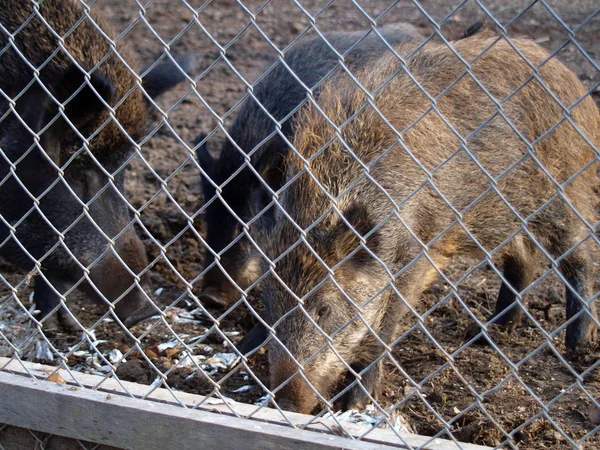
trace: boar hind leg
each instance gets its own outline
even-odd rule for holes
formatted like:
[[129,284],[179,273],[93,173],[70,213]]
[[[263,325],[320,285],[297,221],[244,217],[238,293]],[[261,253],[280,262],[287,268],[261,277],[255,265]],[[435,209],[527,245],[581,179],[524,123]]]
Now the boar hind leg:
[[53,282],[54,290],[42,277],[38,276],[35,278],[34,297],[36,307],[40,312],[39,316],[43,323],[44,328],[49,330],[56,329],[60,326],[64,329],[71,330],[76,328],[76,324],[69,314],[65,307],[61,306],[55,315],[50,315],[56,307],[60,305],[60,298],[55,289],[61,293],[67,291],[61,282]]
[[510,331],[514,330],[520,323],[523,313],[523,311],[517,302],[517,296],[515,292],[520,293],[533,282],[534,272],[534,267],[528,259],[518,254],[512,254],[504,258],[503,267],[503,275],[506,282],[502,282],[497,301],[495,311],[489,321],[502,327]]
[[593,318],[597,318],[595,299],[591,299],[593,288],[593,268],[590,251],[586,248],[586,244],[582,244],[561,260],[559,267],[562,274],[566,281],[566,312],[567,320],[576,317],[566,328],[566,345],[568,353],[575,356],[580,353],[584,353],[593,343],[596,337],[597,328]]

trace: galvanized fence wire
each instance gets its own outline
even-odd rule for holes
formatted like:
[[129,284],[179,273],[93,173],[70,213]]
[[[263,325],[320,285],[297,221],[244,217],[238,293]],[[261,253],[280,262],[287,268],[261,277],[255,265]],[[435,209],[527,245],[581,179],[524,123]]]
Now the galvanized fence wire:
[[[240,353],[220,323],[237,308],[247,309],[269,332],[269,340],[283,345],[276,332],[279,324],[298,310],[325,339],[325,344],[305,361],[298,361],[288,349],[284,351],[298,368],[298,375],[310,386],[325,407],[302,428],[329,418],[349,437],[362,439],[377,427],[365,428],[363,435],[354,437],[333,409],[333,403],[357,384],[371,400],[379,416],[377,425],[386,424],[407,447],[412,447],[394,425],[393,416],[416,398],[440,424],[440,430],[423,447],[438,437],[452,440],[462,448],[452,431],[464,415],[472,411],[479,412],[502,434],[502,445],[518,449],[517,435],[540,418],[550,423],[568,444],[576,448],[599,431],[600,426],[593,427],[584,435],[576,439],[553,418],[552,408],[575,391],[583,394],[594,408],[599,408],[598,393],[590,390],[585,381],[600,365],[598,360],[580,372],[554,344],[556,338],[581,315],[590,315],[594,326],[600,328],[599,320],[590,313],[590,305],[598,299],[599,291],[587,298],[576,297],[585,307],[576,315],[549,332],[528,309],[522,298],[550,277],[557,277],[567,287],[569,283],[557,266],[585,242],[579,242],[555,259],[528,229],[528,222],[556,198],[565,203],[590,232],[586,238],[598,246],[597,223],[588,223],[564,193],[565,188],[599,159],[600,151],[571,118],[571,112],[585,97],[570,105],[562,104],[540,77],[538,70],[570,44],[600,74],[600,63],[578,42],[577,34],[585,32],[584,26],[600,14],[599,8],[574,27],[569,26],[546,0],[529,2],[509,22],[500,22],[482,1],[474,0],[481,14],[498,30],[498,38],[472,62],[461,57],[441,28],[469,2],[463,0],[438,21],[419,1],[412,2],[434,31],[404,57],[397,53],[392,45],[385,44],[399,61],[397,73],[371,93],[346,64],[345,57],[371,33],[386,41],[377,27],[400,2],[393,2],[375,18],[356,0],[349,2],[370,25],[361,39],[343,54],[327,43],[340,61],[338,69],[365,95],[366,103],[341,124],[334,124],[320,107],[315,91],[331,78],[327,76],[314,87],[306,86],[290,67],[284,57],[310,32],[327,42],[327,36],[320,28],[320,18],[334,4],[332,0],[312,14],[301,0],[292,1],[309,24],[282,50],[259,25],[259,15],[272,4],[271,0],[254,10],[239,0],[235,4],[246,13],[247,23],[232,40],[223,46],[201,21],[201,14],[212,2],[196,7],[184,0],[180,3],[190,11],[191,19],[171,40],[164,40],[146,17],[154,2],[135,2],[138,16],[113,40],[94,21],[89,12],[94,5],[81,1],[85,20],[94,25],[120,60],[136,78],[136,85],[113,107],[104,102],[110,116],[92,136],[83,136],[65,113],[65,106],[41,83],[40,72],[59,51],[68,54],[64,42],[75,27],[63,37],[54,32],[34,1],[34,13],[54,34],[60,46],[40,68],[27,61],[14,42],[14,34],[0,26],[0,32],[8,36],[8,44],[0,53],[15,50],[28,65],[35,77],[14,99],[0,91],[9,108],[0,119],[0,126],[11,115],[29,130],[35,142],[14,162],[0,148],[0,155],[10,170],[0,185],[14,179],[30,198],[32,207],[16,224],[0,218],[10,233],[0,247],[13,240],[35,264],[35,270],[13,285],[0,273],[1,282],[10,292],[0,301],[0,313],[15,307],[36,329],[20,342],[11,341],[0,326],[0,342],[9,347],[12,360],[21,361],[24,349],[43,342],[56,365],[77,379],[68,358],[87,348],[102,366],[109,367],[104,380],[118,380],[117,367],[121,361],[138,354],[155,375],[144,398],[160,387],[168,390],[177,404],[188,407],[169,383],[169,377],[190,360],[192,369],[211,385],[212,393],[194,407],[206,406],[214,396],[231,405],[221,386],[237,372],[233,370],[216,381],[194,356],[194,347],[174,329],[167,316],[173,308],[190,305],[201,310],[210,325],[193,343],[201,343],[214,333],[240,358],[239,366],[268,398],[244,417],[251,418],[268,405],[277,409],[290,426],[296,426],[277,403],[277,394],[292,378],[275,388],[255,374],[249,356]],[[117,50],[117,44],[133,27],[144,25],[160,44],[164,52],[148,71],[166,58],[177,64],[171,48],[190,27],[199,27],[220,54],[201,74],[186,75],[189,90],[166,110],[146,94],[147,99],[161,119],[139,142],[127,135],[134,152],[113,172],[107,171],[89,149],[89,141],[112,121],[125,136],[128,132],[118,122],[115,110],[136,88],[142,89],[143,74],[137,74]],[[245,161],[222,185],[210,179],[216,193],[192,214],[179,204],[170,187],[186,164],[192,163],[203,177],[209,179],[206,169],[194,157],[195,150],[179,136],[169,116],[189,95],[197,99],[218,124],[198,146],[217,134],[224,134]],[[503,111],[503,106],[512,96],[498,100],[471,71],[471,65],[499,41],[504,41],[531,67],[532,75],[514,93],[535,80],[564,112],[563,118],[534,141],[529,141]],[[460,296],[458,287],[481,268],[487,268],[515,294],[517,305],[544,341],[515,363],[492,337],[488,327]],[[223,198],[223,188],[245,169],[260,178],[260,172],[250,163],[261,144],[278,134],[289,146],[304,167],[275,192],[263,179],[262,186],[269,191],[271,202],[246,223]],[[81,340],[66,351],[59,348],[22,296],[35,274],[52,286],[42,270],[46,258],[59,247],[66,251],[85,275],[64,293],[52,288],[61,299],[58,308],[65,307],[81,331]],[[379,357],[359,372],[341,357],[332,342],[350,323],[328,335],[305,309],[304,302],[326,283],[331,281],[355,311],[354,320],[359,320],[382,348]],[[62,167],[47,156],[58,175],[54,183],[40,196],[32,195],[17,174],[17,166],[31,152],[43,150],[40,135],[57,121],[63,119],[84,143]],[[146,331],[137,335],[128,330],[114,313],[115,305],[134,289],[143,290],[141,278],[159,263],[166,264],[184,289],[166,308],[156,304],[149,294],[145,296],[157,311]],[[534,146],[567,122],[595,152],[597,158],[560,183],[535,156]],[[541,5],[565,31],[569,38],[550,51],[548,59],[534,66],[512,41],[511,26],[536,4]],[[469,149],[468,140],[496,118],[501,118],[526,147],[526,154],[496,175],[490,173]],[[526,158],[532,159],[556,188],[556,193],[528,216],[523,218],[504,196],[497,185]],[[437,107],[437,101],[463,79],[470,79],[496,107],[494,114],[464,137]],[[407,69],[407,61],[433,40],[443,43],[464,66],[464,74],[436,95],[430,94]],[[490,192],[496,195],[518,220],[521,226],[496,248],[487,250],[462,221],[462,217]],[[519,235],[524,235],[552,264],[521,292],[516,291],[493,262],[495,253]],[[489,181],[489,187],[463,209],[457,209],[435,184],[434,175],[459,152],[466,154]],[[431,106],[407,128],[398,131],[377,107],[376,96],[399,74],[406,75],[429,101]],[[435,113],[460,143],[455,152],[433,169],[428,169],[401,139],[429,113]],[[344,216],[337,201],[365,180],[379,188],[395,209],[367,235],[361,235]],[[428,243],[421,240],[401,216],[401,208],[424,188],[431,188],[457,219]],[[387,271],[389,282],[363,303],[357,304],[335,279],[335,270],[360,251],[365,251]],[[384,150],[373,162],[365,164],[343,138],[343,129],[367,109],[373,110],[398,138],[393,146]],[[398,203],[372,175],[370,169],[399,145],[427,178],[414,192]],[[280,121],[273,117],[256,96],[253,89],[278,65],[284,66],[306,90],[306,99]],[[457,224],[485,256],[454,281],[437,266],[427,249]],[[425,312],[419,312],[399,291],[394,281],[413,268],[420,256],[427,259],[450,290]],[[295,149],[291,138],[283,134],[282,123],[309,104],[323,115],[334,132],[333,138],[308,159]],[[367,239],[392,219],[402,224],[422,250],[419,257],[395,272],[367,246]],[[335,198],[311,171],[311,162],[320,156],[334,140],[362,167],[362,175]],[[308,241],[308,232],[334,211],[359,240],[360,245],[330,268]],[[511,371],[488,390],[478,390],[456,364],[456,358],[482,338]],[[306,229],[299,225],[279,202],[287,190],[301,175],[308,175],[330,202],[330,208]],[[389,288],[405,306],[413,323],[391,342],[386,342],[362,315],[362,309]],[[520,369],[548,349],[575,380],[547,402],[520,376]],[[250,29],[256,31],[277,55],[275,63],[253,82],[246,80],[226,52]],[[438,341],[426,324],[442,306],[455,301],[481,331],[451,352]],[[302,368],[323,349],[333,351],[356,380],[331,398],[325,398],[310,382]],[[242,149],[228,133],[227,123],[245,101],[255,102],[274,123],[276,129],[254,149]],[[509,430],[487,408],[484,399],[512,382],[517,382],[537,405],[540,411]],[[305,246],[325,270],[328,276],[304,295],[292,291],[278,274],[278,264],[298,246]],[[246,87],[246,93],[227,113],[220,115],[197,89],[218,63],[224,63]],[[449,369],[476,400],[450,418],[443,416],[421,391],[423,387]],[[250,231],[271,207],[297,228],[299,239],[272,261]],[[394,348],[416,332],[422,333],[446,361],[419,380],[413,377],[394,356]],[[237,285],[221,263],[221,256],[244,238],[251,242],[254,251],[267,262],[270,269],[246,288]],[[268,275],[277,279],[298,304],[275,323],[266,323],[247,297]],[[212,202],[221,202],[243,230],[222,250],[212,250],[195,226]],[[363,384],[363,375],[385,360],[392,365],[412,389],[392,406],[382,406]],[[113,190],[127,203],[132,219],[116,237],[108,236],[89,213],[90,205],[107,190]],[[115,302],[106,298],[90,279],[90,270],[108,253],[117,258],[135,281]],[[144,145],[162,129],[168,130],[189,157],[169,175],[162,177],[144,155]],[[109,180],[88,202],[81,201],[64,176],[65,170],[81,154],[88,154]],[[218,314],[207,308],[198,297],[195,287],[212,267],[218,267],[239,292],[239,299]],[[168,256],[169,248],[189,231],[215,259],[213,263],[191,279],[187,279]],[[16,102],[35,84],[41,86],[59,108],[58,114],[39,133],[31,129],[17,111]],[[81,263],[64,242],[65,235],[82,219],[91,222],[108,243],[107,249],[88,266]],[[161,187],[139,208],[115,186],[115,176],[125,170],[133,160],[139,160]],[[168,204],[185,218],[186,225],[167,242],[158,241],[142,220],[142,213],[160,196],[167,196]],[[61,182],[81,207],[81,215],[65,230],[56,229],[39,206],[43,197]],[[135,226],[159,253],[140,274],[132,271],[114,248],[117,239]],[[27,242],[19,242],[17,230],[30,214],[40,214],[59,239],[44,256],[36,260],[27,250]],[[91,284],[109,309],[89,327],[81,323],[66,299],[83,283]],[[157,327],[163,327],[182,350],[179,362],[162,371],[146,353],[144,341]],[[108,318],[117,322],[133,346],[115,362],[98,350],[97,326]],[[69,54],[70,61],[85,74],[88,81],[95,68],[88,72]],[[600,82],[594,83],[585,96],[598,89]],[[241,417],[234,407],[229,407],[231,414]]]

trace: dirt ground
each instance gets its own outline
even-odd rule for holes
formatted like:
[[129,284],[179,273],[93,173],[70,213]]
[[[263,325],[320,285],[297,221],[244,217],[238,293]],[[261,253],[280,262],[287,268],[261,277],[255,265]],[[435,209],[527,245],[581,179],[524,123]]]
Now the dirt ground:
[[[130,331],[142,344],[107,320],[99,320],[103,311],[74,295],[69,304],[79,321],[87,327],[95,326],[95,346],[103,356],[117,349],[129,360],[117,368],[117,375],[126,380],[149,384],[156,380],[156,369],[164,372],[171,388],[208,395],[216,390],[235,400],[254,403],[264,394],[256,379],[268,384],[267,360],[264,351],[232,370],[220,369],[209,377],[183,361],[176,344],[162,345],[179,335],[204,365],[217,353],[232,352],[224,340],[238,341],[255,323],[244,303],[229,312],[209,310],[213,318],[189,312],[197,306],[187,298],[186,283],[198,285],[203,247],[197,235],[203,233],[202,215],[196,215],[202,204],[199,173],[190,150],[198,133],[214,130],[222,116],[225,127],[237,113],[232,109],[245,93],[245,81],[252,84],[275,53],[271,45],[283,48],[308,26],[309,20],[292,0],[244,0],[243,5],[233,0],[214,1],[203,7],[204,0],[156,0],[148,5],[141,21],[135,1],[97,0],[94,5],[137,52],[142,65],[149,64],[167,46],[175,53],[192,53],[198,56],[196,93],[183,84],[159,100],[166,121],[142,149],[145,162],[138,158],[131,163],[126,189],[131,203],[140,211],[141,219],[149,234],[141,233],[151,260],[156,261],[151,275],[157,304],[167,312],[167,321],[147,320]],[[483,320],[493,310],[500,279],[490,267],[482,267],[461,281],[455,294],[446,283],[438,282],[428,291],[418,312],[425,313],[423,322],[404,337],[393,352],[397,364],[386,362],[386,384],[380,404],[386,409],[396,405],[417,434],[446,437],[445,426],[458,441],[494,446],[509,445],[525,449],[568,448],[567,437],[585,448],[600,448],[600,433],[589,419],[590,397],[600,398],[600,380],[594,357],[571,369],[563,362],[563,334],[551,340],[554,352],[540,329],[529,319],[512,334],[494,333],[495,346],[466,346],[473,316]],[[547,1],[552,13],[540,1],[513,21],[529,2],[497,0],[482,2],[511,36],[526,35],[553,51],[591,88],[600,81],[600,73],[581,55],[578,45],[598,64],[600,60],[600,17],[597,0]],[[463,2],[436,0],[418,2],[431,18],[427,18],[411,1],[360,0],[361,11],[352,1],[300,0],[307,13],[317,14],[316,25],[321,31],[366,29],[369,25],[367,14],[382,24],[405,20],[431,34],[436,29],[430,20],[440,21]],[[5,287],[0,304],[0,357],[14,354],[7,341],[17,346],[24,358],[49,362],[49,352],[59,362],[52,347],[61,352],[73,351],[66,362],[72,367],[103,372],[107,361],[89,361],[88,343],[79,335],[56,333],[40,344]],[[534,287],[529,297],[529,313],[548,334],[564,321],[564,288],[552,272]],[[450,40],[486,15],[472,0],[441,24],[440,32]],[[474,262],[457,260],[446,274],[453,283],[460,280]],[[554,14],[572,28],[590,19],[575,32],[577,44],[565,43],[569,36]],[[25,277],[4,264],[1,273],[13,285]],[[26,287],[15,294],[26,307],[32,306]],[[224,136],[220,131],[209,142],[210,149],[218,149]],[[242,392],[232,392],[244,386],[253,386]],[[229,65],[222,59],[224,48]]]

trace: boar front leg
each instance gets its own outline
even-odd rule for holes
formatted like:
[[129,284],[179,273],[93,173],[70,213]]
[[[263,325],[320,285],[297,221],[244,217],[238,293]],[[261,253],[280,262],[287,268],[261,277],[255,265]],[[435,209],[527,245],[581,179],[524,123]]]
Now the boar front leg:
[[371,403],[371,398],[377,401],[380,393],[380,380],[382,368],[382,361],[372,363],[378,356],[373,354],[373,358],[370,362],[357,363],[351,365],[352,369],[360,375],[360,381],[352,374],[349,371],[342,384],[342,389],[354,383],[347,391],[334,401],[334,410],[364,409],[367,405]]
[[[404,326],[404,318],[408,310],[407,302],[413,305],[418,302],[422,294],[436,277],[437,273],[436,267],[440,270],[444,268],[449,259],[440,252],[430,249],[429,255],[433,258],[435,267],[426,259],[422,258],[408,270],[401,274],[394,283],[403,298],[399,298],[396,292],[390,290],[386,293],[387,297],[383,303],[379,322],[372,327],[378,337],[374,336],[369,332],[363,340],[357,360],[351,367],[361,374],[361,383],[356,382],[345,394],[335,401],[335,405],[341,405],[346,409],[354,409],[362,407],[371,402],[370,394],[376,401],[379,396],[383,359],[373,364],[385,351],[380,342],[383,342],[390,346],[394,344]],[[412,261],[416,256],[412,254],[406,254],[405,261]],[[349,375],[350,382],[355,382],[355,376]]]
[[533,280],[535,273],[535,267],[524,255],[515,254],[505,257],[503,264],[503,275],[505,279],[510,285],[510,287],[503,281],[499,293],[494,314],[490,317],[489,322],[499,325],[503,328],[512,331],[520,324],[523,312],[520,306],[516,303],[517,297],[514,292],[521,292],[530,285]]
[[560,262],[560,270],[566,280],[566,310],[567,320],[576,317],[567,327],[565,340],[568,356],[576,358],[595,349],[597,335],[597,328],[593,320],[597,318],[595,299],[589,300],[593,293],[593,267],[589,252],[585,244],[573,251]]
[[66,291],[64,284],[57,281],[52,281],[54,290],[41,276],[36,276],[34,280],[34,300],[37,308],[40,312],[40,320],[44,320],[43,325],[45,329],[50,330],[57,329],[59,326],[66,330],[72,330],[76,328],[76,323],[71,317],[65,307],[61,306],[56,313],[56,315],[50,315],[53,310],[60,304],[60,296],[56,293],[54,289],[61,293]]
[[334,401],[335,410],[361,409],[371,403],[373,398],[376,402],[380,396],[381,376],[383,369],[383,359],[379,359],[385,350],[380,343],[379,339],[386,343],[390,344],[395,337],[400,326],[401,318],[407,309],[403,301],[394,301],[392,293],[384,304],[384,311],[382,323],[372,328],[380,339],[369,332],[362,342],[359,348],[359,353],[351,365],[352,369],[360,375],[360,381],[349,371],[342,384],[341,391],[352,384],[350,388]]

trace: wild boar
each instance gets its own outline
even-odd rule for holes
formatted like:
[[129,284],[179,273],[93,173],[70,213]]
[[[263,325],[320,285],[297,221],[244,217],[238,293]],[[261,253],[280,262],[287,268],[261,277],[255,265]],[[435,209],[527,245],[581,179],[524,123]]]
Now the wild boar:
[[[405,69],[394,56],[384,56],[355,74],[368,95],[348,76],[340,75],[324,84],[317,102],[304,107],[297,116],[294,148],[284,157],[284,187],[278,192],[279,204],[273,217],[264,215],[255,231],[257,244],[271,260],[261,268],[269,273],[262,282],[265,319],[274,331],[268,350],[271,385],[279,407],[309,414],[321,400],[343,409],[360,407],[377,395],[382,358],[386,357],[423,293],[456,255],[471,256],[499,264],[504,277],[492,322],[507,326],[517,323],[522,313],[521,293],[531,284],[537,269],[554,261],[566,283],[566,346],[569,356],[577,356],[593,347],[598,324],[593,296],[594,226],[598,224],[597,200],[600,136],[600,112],[575,74],[535,43],[526,39],[511,39],[512,45],[488,31],[453,43],[454,50],[469,64],[470,69],[444,44],[428,43],[408,60]],[[402,44],[395,49],[403,55],[410,51]]]
[[[286,140],[294,134],[293,115],[307,97],[307,87],[317,96],[321,81],[339,66],[339,57],[331,47],[344,56],[345,65],[351,70],[384,53],[390,44],[423,39],[421,34],[412,25],[399,23],[385,26],[378,31],[387,43],[374,33],[365,31],[324,34],[327,42],[320,37],[303,40],[286,52],[284,59],[289,69],[280,63],[253,87],[253,95],[260,104],[250,98],[245,101],[228,132],[229,137],[216,159],[211,156],[205,144],[205,135],[199,136],[197,153],[201,168],[207,176],[202,177],[203,197],[208,205],[205,212],[207,248],[204,266],[208,270],[202,280],[201,300],[212,305],[229,305],[242,295],[227,275],[242,289],[249,287],[259,276],[258,266],[251,257],[252,251],[251,241],[242,235],[242,225],[229,208],[245,223],[251,219],[249,204],[252,192],[260,192],[262,206],[266,207],[270,202],[271,195],[268,187],[276,190],[281,187],[282,177],[281,162],[288,149]],[[234,245],[220,255],[220,267],[215,262],[214,253],[220,253],[240,236]],[[245,154],[249,155],[254,171],[247,166],[235,174],[245,163]],[[215,198],[216,186],[222,187],[220,198]],[[281,128],[279,133],[274,120],[280,122]]]
[[[42,319],[57,309],[66,290],[74,283],[107,305],[125,325],[130,326],[153,313],[144,291],[147,281],[143,273],[148,263],[144,248],[135,231],[130,206],[124,196],[125,167],[148,123],[151,104],[149,98],[160,94],[185,78],[184,71],[193,59],[181,59],[182,68],[172,63],[159,64],[142,79],[145,93],[138,84],[137,66],[130,50],[119,42],[113,43],[102,34],[115,35],[93,11],[86,11],[78,0],[46,0],[38,4],[30,1],[5,0],[0,9],[0,180],[0,255],[26,270],[36,269],[34,297]],[[67,309],[60,308],[58,316],[65,325],[73,324]],[[56,315],[44,320],[44,327],[56,324]]]

